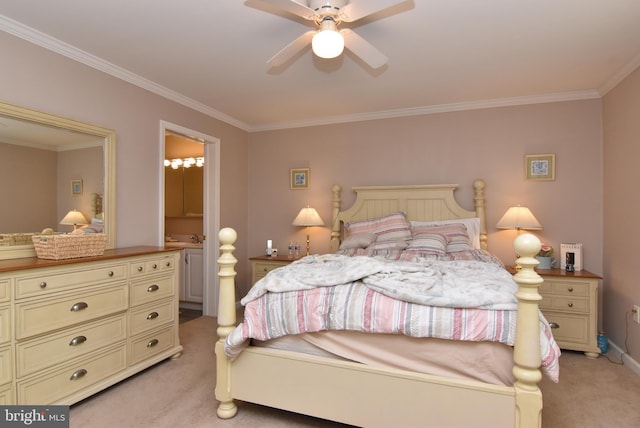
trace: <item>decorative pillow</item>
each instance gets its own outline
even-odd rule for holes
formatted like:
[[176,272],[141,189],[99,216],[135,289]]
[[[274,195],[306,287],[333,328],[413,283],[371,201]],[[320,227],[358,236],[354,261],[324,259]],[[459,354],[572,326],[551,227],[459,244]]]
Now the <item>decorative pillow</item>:
[[349,222],[344,226],[348,236],[363,233],[372,233],[376,235],[376,244],[386,242],[392,242],[397,243],[401,241],[408,241],[411,237],[411,229],[410,225],[407,221],[404,213],[399,212],[380,218],[354,222]]
[[372,244],[376,241],[376,235],[372,233],[358,233],[356,234],[350,235],[341,243],[339,248],[340,250],[356,248],[366,248]]
[[480,240],[480,218],[475,217],[473,218],[465,218],[449,220],[430,221],[426,222],[412,221],[410,223],[412,227],[419,227],[426,226],[430,227],[460,223],[465,226],[471,244],[474,249],[481,249]]
[[381,242],[377,241],[368,246],[367,250],[375,251],[379,250],[394,249],[401,250],[406,249],[409,245],[406,240],[398,240],[396,241],[383,241]]
[[421,232],[414,234],[412,239],[409,243],[408,250],[419,250],[424,252],[442,255],[446,254],[448,240],[443,234],[426,232]]
[[426,233],[437,234],[441,234],[445,236],[447,240],[446,253],[473,250],[469,238],[465,225],[461,223],[454,223],[445,225],[429,227],[425,226],[417,226],[412,229],[412,235],[415,236]]

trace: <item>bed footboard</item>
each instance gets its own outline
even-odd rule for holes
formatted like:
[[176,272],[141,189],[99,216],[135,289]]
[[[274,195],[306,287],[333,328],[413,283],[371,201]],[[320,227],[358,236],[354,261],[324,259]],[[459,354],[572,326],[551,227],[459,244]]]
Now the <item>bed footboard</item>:
[[[514,277],[519,286],[517,293],[518,309],[513,371],[516,381],[513,387],[490,385],[477,382],[461,381],[398,370],[380,369],[350,362],[332,360],[327,362],[322,358],[275,350],[249,347],[231,363],[224,351],[224,341],[236,325],[235,274],[234,266],[238,262],[232,254],[237,235],[233,229],[225,228],[220,231],[221,253],[219,260],[220,291],[217,334],[219,338],[215,346],[217,377],[215,396],[219,403],[216,415],[223,419],[233,418],[238,410],[233,398],[360,426],[390,426],[410,421],[417,425],[428,421],[433,426],[513,426],[519,428],[541,428],[542,396],[537,384],[541,379],[541,362],[538,302],[542,299],[537,289],[544,280],[533,269],[538,263],[535,257],[540,248],[540,241],[532,234],[522,234],[515,239],[514,248],[521,256],[517,261],[522,268]],[[459,412],[460,402],[476,404],[469,412]]]

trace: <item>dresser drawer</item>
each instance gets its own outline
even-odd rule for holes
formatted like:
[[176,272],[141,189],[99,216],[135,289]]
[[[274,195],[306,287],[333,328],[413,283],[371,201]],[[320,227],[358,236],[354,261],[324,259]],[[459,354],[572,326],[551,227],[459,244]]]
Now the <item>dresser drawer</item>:
[[11,341],[11,321],[12,320],[11,313],[11,307],[5,307],[0,309],[0,346]]
[[19,299],[32,296],[43,296],[48,295],[54,292],[79,288],[84,288],[88,286],[104,283],[114,283],[126,279],[126,263],[119,264],[102,264],[91,267],[84,266],[75,268],[66,268],[42,269],[31,275],[23,275],[16,277],[15,284],[15,298]]
[[14,396],[14,389],[12,384],[7,384],[9,385],[0,386],[0,406],[15,405],[16,403]]
[[166,323],[175,321],[175,300],[170,298],[164,300],[136,308],[137,309],[131,311],[130,318],[130,329],[131,335],[136,335],[143,332],[160,326]]
[[174,326],[172,325],[160,330],[142,335],[133,339],[131,343],[130,354],[130,364],[133,365],[171,348],[175,346],[174,337]]
[[102,287],[54,299],[31,301],[16,304],[16,338],[20,339],[61,328],[69,327],[76,324],[119,312],[124,311],[128,308],[128,290],[126,282],[116,286]]
[[83,360],[46,373],[41,376],[35,375],[28,379],[17,382],[18,401],[20,404],[43,405],[58,402],[65,397],[88,387],[125,369],[126,365],[126,345],[122,345],[94,353]]
[[159,257],[148,259],[143,259],[129,263],[129,271],[132,278],[155,273],[166,272],[173,272],[175,268],[174,262],[174,258],[170,256],[163,257]]
[[132,282],[131,291],[131,306],[134,306],[158,300],[164,298],[173,296],[175,294],[174,285],[174,278],[171,276],[161,276],[159,277],[151,278],[136,282]]
[[562,313],[558,313],[551,311],[544,311],[545,316],[552,328],[552,333],[557,342],[566,342],[576,344],[589,344],[592,333],[589,330],[589,315],[574,315]]
[[13,377],[13,366],[11,356],[11,347],[0,348],[0,385],[7,383],[12,381]]
[[59,333],[28,341],[17,343],[16,350],[17,375],[19,378],[69,360],[83,356],[102,347],[106,347],[120,341],[125,341],[127,337],[126,313],[121,314],[73,328],[65,330]]
[[10,291],[11,289],[9,280],[0,280],[0,303],[6,302],[10,301],[11,296]]

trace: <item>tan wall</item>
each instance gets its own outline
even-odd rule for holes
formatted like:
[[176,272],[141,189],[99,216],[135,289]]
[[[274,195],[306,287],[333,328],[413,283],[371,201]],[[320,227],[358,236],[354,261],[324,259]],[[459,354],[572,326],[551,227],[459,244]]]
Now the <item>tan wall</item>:
[[[318,127],[254,133],[250,135],[249,164],[249,247],[250,255],[262,254],[268,238],[282,251],[289,239],[305,240],[305,231],[290,225],[298,211],[308,204],[316,208],[328,226],[331,220],[331,186],[336,183],[342,185],[347,208],[353,201],[352,186],[445,183],[460,183],[459,199],[464,207],[472,210],[472,183],[475,178],[485,179],[490,249],[508,264],[512,264],[515,256],[511,246],[516,231],[497,231],[494,226],[509,206],[519,203],[529,207],[545,228],[536,235],[558,249],[561,242],[583,242],[586,268],[596,273],[602,273],[601,101],[588,100],[448,113]],[[524,154],[556,153],[556,180],[552,182],[529,182],[524,179]],[[310,187],[305,190],[289,190],[289,169],[310,167]],[[329,248],[329,227],[311,229],[312,252],[326,252]]]
[[[163,120],[221,139],[220,225],[236,227],[240,237],[237,253],[240,259],[246,259],[247,214],[247,132],[79,63],[0,31],[0,56],[9,67],[0,67],[0,98],[4,101],[68,117],[116,130],[117,182],[117,219],[116,246],[154,245],[162,241],[159,222],[163,215],[159,212],[161,165],[159,122]],[[246,272],[241,271],[238,277],[242,281]]]
[[625,320],[629,321],[627,343],[629,347],[629,353],[635,361],[640,361],[640,325],[632,322],[630,312],[633,304],[640,305],[640,283],[637,277],[636,265],[637,239],[640,239],[640,225],[636,213],[640,208],[640,197],[636,187],[640,181],[640,169],[637,164],[640,157],[640,123],[638,119],[640,112],[640,68],[633,73],[604,97],[603,106],[604,128],[604,197],[603,201],[604,213],[604,271],[606,280],[604,298],[604,323],[605,333],[624,351],[626,329]]

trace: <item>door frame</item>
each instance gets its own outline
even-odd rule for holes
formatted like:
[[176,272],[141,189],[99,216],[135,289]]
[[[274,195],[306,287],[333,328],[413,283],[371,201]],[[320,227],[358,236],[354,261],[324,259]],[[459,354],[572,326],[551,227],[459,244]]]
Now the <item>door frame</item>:
[[204,143],[204,154],[205,158],[203,182],[203,233],[205,237],[203,244],[203,276],[204,280],[203,289],[203,316],[217,316],[218,308],[219,280],[218,276],[217,255],[219,247],[219,240],[218,236],[220,217],[220,139],[216,137],[179,125],[161,119],[160,124],[160,158],[158,163],[159,169],[159,206],[158,211],[159,215],[158,246],[164,246],[164,209],[165,205],[164,194],[165,181],[164,174],[165,136],[169,132],[178,134],[190,139]]

